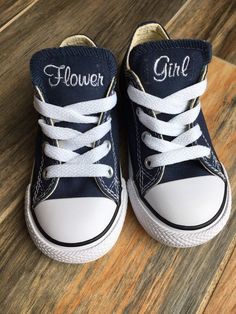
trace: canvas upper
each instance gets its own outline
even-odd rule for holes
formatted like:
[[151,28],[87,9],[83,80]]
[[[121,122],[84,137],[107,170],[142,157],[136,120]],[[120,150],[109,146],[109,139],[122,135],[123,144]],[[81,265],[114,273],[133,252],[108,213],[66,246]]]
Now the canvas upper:
[[[129,139],[130,171],[130,176],[134,182],[140,198],[153,214],[159,219],[170,226],[181,229],[198,229],[210,224],[221,214],[225,204],[227,187],[226,180],[222,166],[214,150],[203,114],[201,109],[193,124],[187,126],[189,129],[199,124],[202,135],[195,141],[187,146],[200,145],[209,148],[209,155],[157,167],[150,167],[146,162],[149,156],[160,154],[157,144],[154,150],[145,145],[143,139],[147,133],[156,138],[172,141],[174,137],[153,132],[140,121],[139,114],[140,106],[128,96],[127,90],[130,85],[139,90],[162,99],[204,80],[207,72],[207,66],[211,60],[211,44],[205,41],[189,39],[177,40],[171,40],[163,28],[158,23],[148,23],[140,26],[135,31],[129,48],[124,61],[121,81],[125,100],[124,111],[127,117],[127,126]],[[166,122],[175,117],[175,115],[156,112],[157,120]],[[189,109],[197,105],[199,96],[189,102]],[[153,117],[153,111],[141,106],[141,110]]]
[[[78,246],[90,243],[96,240],[109,230],[116,217],[119,210],[121,191],[121,181],[119,159],[118,129],[117,122],[116,108],[97,114],[99,125],[111,119],[111,129],[97,142],[74,151],[81,155],[104,143],[109,143],[110,150],[98,163],[109,166],[112,170],[111,177],[103,176],[83,176],[73,177],[61,176],[47,178],[45,169],[53,165],[64,164],[45,155],[45,145],[58,146],[59,141],[53,140],[43,133],[40,126],[38,130],[35,152],[35,161],[32,175],[31,190],[31,209],[37,227],[46,238],[53,243],[66,246]],[[105,98],[114,94],[116,70],[116,62],[112,53],[108,50],[96,47],[92,40],[88,40],[78,44],[72,40],[64,41],[61,47],[42,50],[33,55],[30,64],[31,75],[37,98],[47,103],[64,108],[72,104]],[[54,120],[40,116],[49,125],[55,125],[66,129],[75,130],[83,133],[93,128],[95,124],[67,122]],[[81,36],[80,41],[85,38],[85,36]]]

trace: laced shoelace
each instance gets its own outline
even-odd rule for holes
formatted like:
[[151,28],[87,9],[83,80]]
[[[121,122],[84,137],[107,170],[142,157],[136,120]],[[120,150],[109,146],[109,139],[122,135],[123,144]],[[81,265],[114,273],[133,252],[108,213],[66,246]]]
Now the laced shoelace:
[[[147,131],[142,134],[142,140],[146,146],[159,153],[147,157],[145,160],[145,164],[147,168],[151,168],[163,166],[208,156],[210,155],[210,148],[197,144],[190,146],[202,136],[202,132],[199,125],[191,126],[197,118],[201,109],[200,100],[193,108],[189,108],[189,101],[202,95],[206,89],[206,80],[204,80],[191,86],[178,91],[164,98],[157,97],[135,88],[135,87],[130,84],[127,91],[130,99],[138,105],[136,113],[140,122],[148,129],[160,135],[171,137],[171,140],[156,137]],[[163,121],[157,118],[159,113],[174,115],[168,122]],[[153,117],[143,111],[143,107],[152,111],[154,116]]]
[[[100,124],[100,114],[110,110],[116,105],[117,97],[115,92],[113,95],[105,98],[75,103],[64,107],[60,107],[40,100],[36,97],[34,99],[34,106],[41,116],[51,119],[54,125],[50,125],[41,117],[38,122],[44,134],[49,138],[57,141],[58,146],[54,146],[47,143],[44,144],[44,151],[45,155],[52,159],[60,162],[59,164],[48,166],[45,170],[44,174],[45,178],[62,177],[112,177],[113,173],[113,168],[107,165],[98,162],[108,154],[111,148],[111,143],[108,141],[103,141],[103,143],[94,147],[94,143],[101,140],[111,129],[111,118]],[[55,123],[60,121],[82,124],[93,124],[97,125],[87,131],[82,133],[71,128],[56,126]],[[82,154],[75,152],[82,147],[89,147],[89,150]]]

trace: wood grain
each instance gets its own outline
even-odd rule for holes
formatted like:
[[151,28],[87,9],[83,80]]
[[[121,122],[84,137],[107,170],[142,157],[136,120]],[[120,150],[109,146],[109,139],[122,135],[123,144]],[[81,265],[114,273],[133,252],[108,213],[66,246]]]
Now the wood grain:
[[226,267],[222,276],[219,281],[213,294],[205,310],[204,314],[209,314],[213,313],[218,314],[224,313],[226,308],[228,314],[232,313],[236,313],[236,284],[235,286],[236,278],[236,250],[235,248]]
[[[36,116],[32,108],[32,90],[28,70],[28,62],[33,52],[42,48],[58,45],[67,36],[78,33],[84,33],[94,39],[97,44],[109,48],[121,59],[124,54],[131,33],[138,23],[144,20],[157,20],[165,25],[183,4],[181,15],[191,1],[143,1],[120,0],[118,6],[116,0],[58,1],[38,1],[1,32],[0,41],[1,50],[0,59],[0,120],[1,130],[0,153],[0,294],[1,312],[13,314],[18,313],[172,313],[196,313],[200,306],[204,309],[211,297],[213,290],[212,282],[219,277],[229,259],[224,259],[232,245],[236,226],[234,207],[228,226],[216,239],[201,247],[183,250],[164,247],[150,238],[138,224],[130,207],[122,234],[115,248],[107,255],[98,261],[84,265],[66,265],[55,262],[42,255],[34,246],[26,230],[23,213],[23,203],[25,187],[28,182],[32,164],[36,123]],[[209,69],[209,89],[203,100],[203,108],[217,152],[229,172],[233,191],[235,196],[235,161],[234,157],[235,141],[235,86],[236,74],[235,67],[215,57]],[[168,29],[174,34],[176,26],[176,15],[168,25]],[[184,25],[180,25],[182,32],[178,31],[180,37],[185,36],[186,29]],[[224,4],[220,0],[217,5],[219,12]]]
[[11,0],[3,1],[5,0],[0,0],[0,31],[4,26],[5,24],[9,24],[13,19],[17,18],[20,13],[23,12],[29,7],[37,1],[38,0],[20,0],[14,1],[16,0]]
[[235,48],[236,38],[236,2],[232,0],[217,1],[213,0],[188,0],[184,6],[179,11],[173,19],[167,24],[167,29],[171,30],[171,36],[174,38],[197,38],[210,41],[213,45],[213,53],[218,56],[232,63],[236,63],[236,52]]

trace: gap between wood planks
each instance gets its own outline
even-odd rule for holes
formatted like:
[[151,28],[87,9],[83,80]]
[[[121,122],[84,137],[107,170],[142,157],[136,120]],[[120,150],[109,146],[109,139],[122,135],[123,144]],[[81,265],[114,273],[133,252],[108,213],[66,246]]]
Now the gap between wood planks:
[[36,4],[39,0],[33,0],[33,2],[28,5],[23,9],[7,22],[0,27],[0,32],[4,31],[4,30],[20,17],[29,10],[32,6]]
[[236,237],[234,237],[234,238],[228,248],[228,249],[215,274],[210,285],[209,284],[208,290],[205,295],[205,296],[202,301],[196,314],[206,313],[205,312],[212,298],[214,298],[214,292],[219,284],[222,277],[230,261],[235,249],[236,249]]
[[187,0],[181,7],[173,16],[167,23],[165,26],[165,27],[167,30],[170,29],[171,25],[185,9],[188,5],[190,1],[191,3],[191,0]]

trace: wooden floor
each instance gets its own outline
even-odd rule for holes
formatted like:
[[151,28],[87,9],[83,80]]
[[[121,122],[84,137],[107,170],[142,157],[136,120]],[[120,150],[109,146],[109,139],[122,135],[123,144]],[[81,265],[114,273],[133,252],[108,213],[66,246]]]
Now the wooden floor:
[[224,163],[229,173],[234,197],[236,192],[235,163],[235,123],[236,67],[231,64],[236,62],[235,42],[236,43],[235,27],[236,18],[235,1],[231,0],[216,1],[212,0],[135,0],[66,0],[17,0],[0,0],[0,173],[0,314],[43,313],[162,313],[166,314],[187,313],[236,313],[236,211],[233,205],[231,219],[222,233],[209,243],[200,247],[182,250],[165,247],[151,239],[138,224],[130,206],[123,231],[117,244],[110,253],[98,261],[84,265],[66,265],[51,260],[40,253],[29,238],[24,221],[24,192],[29,179],[33,158],[36,117],[32,104],[32,91],[28,67],[29,59],[34,52],[42,48],[56,46],[67,36],[78,33],[84,33],[91,37],[98,45],[111,49],[117,57],[118,61],[122,59],[132,32],[138,23],[147,20],[156,20],[165,25],[173,38],[198,38],[211,40],[216,57],[209,68],[209,90],[203,98],[203,107],[216,150],[220,158]]

